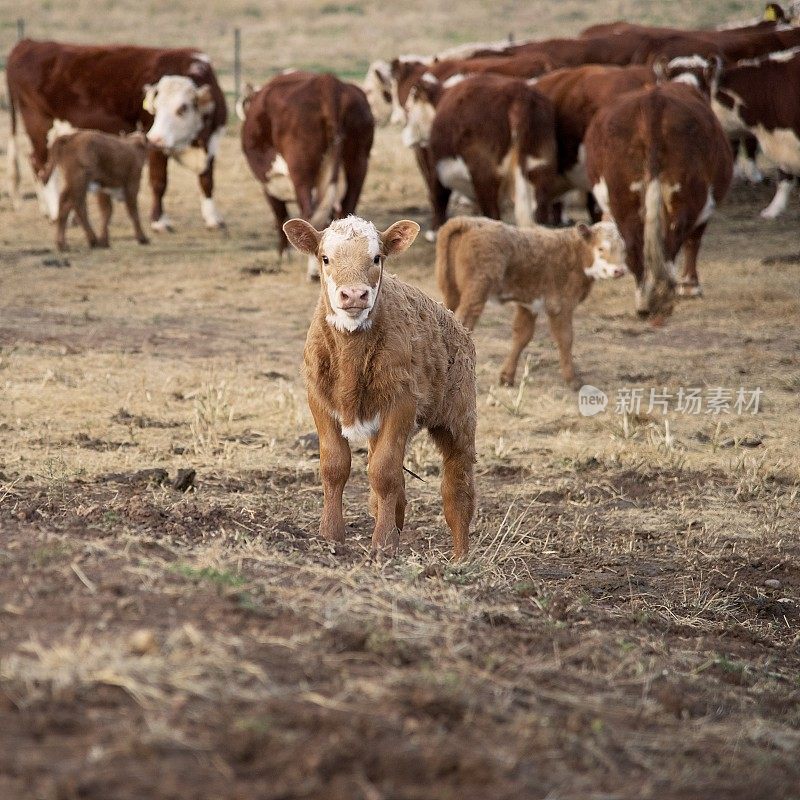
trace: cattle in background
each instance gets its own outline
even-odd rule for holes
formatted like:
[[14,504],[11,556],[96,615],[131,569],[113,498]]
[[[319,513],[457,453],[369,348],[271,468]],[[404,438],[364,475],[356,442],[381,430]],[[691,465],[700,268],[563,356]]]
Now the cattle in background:
[[474,479],[476,413],[475,348],[470,336],[451,313],[420,291],[384,271],[385,259],[408,248],[420,230],[413,221],[398,221],[381,233],[368,221],[349,216],[320,233],[303,220],[294,219],[285,224],[286,234],[297,249],[318,261],[322,276],[320,297],[308,333],[304,354],[304,368],[309,404],[319,435],[321,476],[324,496],[320,533],[325,539],[341,542],[346,533],[341,497],[351,469],[350,441],[368,440],[369,509],[376,520],[371,543],[373,552],[395,553],[405,521],[406,501],[402,461],[410,438],[418,430],[425,427],[443,456],[441,487],[445,520],[453,535],[453,556],[460,559],[467,554],[470,525],[474,510]]
[[626,243],[628,265],[636,280],[637,311],[643,315],[651,314],[656,323],[673,310],[676,283],[675,260],[682,247],[685,253],[679,293],[686,296],[700,295],[696,260],[707,222],[727,192],[732,178],[732,155],[728,141],[706,98],[693,86],[673,81],[627,93],[599,111],[590,125],[585,140],[588,178],[593,183],[593,193],[606,214],[615,221]]
[[[213,201],[213,170],[218,144],[228,117],[225,99],[207,55],[193,49],[172,49],[125,46],[86,46],[25,39],[12,49],[6,65],[11,121],[9,152],[12,198],[18,197],[19,173],[16,152],[17,114],[21,117],[32,146],[31,163],[36,176],[47,162],[47,133],[59,119],[79,128],[94,129],[113,134],[145,129],[154,148],[149,153],[149,177],[153,199],[150,225],[157,230],[171,229],[172,223],[164,212],[163,199],[167,186],[167,164],[170,157],[197,173],[203,197],[200,209],[207,227],[222,227],[223,223]],[[44,195],[52,219],[57,214],[57,188],[50,184]]]
[[[318,228],[324,228],[334,217],[350,215],[355,209],[365,180],[374,134],[374,121],[364,92],[355,85],[341,82],[334,75],[297,71],[277,75],[244,102],[244,117],[241,133],[242,148],[251,170],[262,186],[266,198],[275,216],[278,235],[278,250],[281,255],[288,244],[282,227],[289,217],[287,202],[297,202],[302,217]],[[316,277],[316,259],[309,259],[309,277]]]
[[453,190],[474,199],[483,215],[498,220],[505,208],[511,207],[517,225],[530,225],[534,218],[541,223],[549,221],[549,199],[556,173],[557,159],[554,110],[551,102],[522,81],[488,74],[465,79],[443,93],[439,100],[431,129],[428,150],[428,171],[433,209],[433,230],[437,229],[445,222],[448,203]]
[[781,52],[724,70],[716,84],[712,102],[714,110],[726,130],[731,134],[746,132],[756,137],[763,153],[780,168],[778,187],[772,202],[761,212],[763,218],[774,219],[785,211],[796,175],[800,177],[800,49],[792,51]]

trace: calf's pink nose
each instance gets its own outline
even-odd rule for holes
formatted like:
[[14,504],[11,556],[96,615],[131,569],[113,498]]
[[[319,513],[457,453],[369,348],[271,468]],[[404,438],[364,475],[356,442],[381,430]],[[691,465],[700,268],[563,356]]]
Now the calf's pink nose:
[[339,287],[337,291],[337,299],[341,308],[360,307],[365,307],[369,296],[369,287],[363,284]]

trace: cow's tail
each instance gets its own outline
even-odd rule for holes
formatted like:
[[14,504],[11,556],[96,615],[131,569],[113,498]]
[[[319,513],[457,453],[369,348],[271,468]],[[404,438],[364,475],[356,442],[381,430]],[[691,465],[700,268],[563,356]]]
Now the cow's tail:
[[675,296],[675,277],[669,267],[665,253],[666,218],[661,171],[660,154],[660,136],[656,124],[660,116],[657,106],[648,120],[650,148],[643,183],[643,248],[644,278],[638,310],[642,313],[649,313],[655,317],[662,317],[671,313]]
[[435,274],[438,287],[443,297],[445,306],[452,311],[456,310],[460,303],[461,294],[456,277],[456,268],[453,258],[454,247],[463,232],[467,230],[475,224],[473,220],[467,217],[454,217],[439,229],[436,241]]
[[10,85],[8,85],[9,110],[10,120],[10,130],[7,150],[9,185],[9,192],[11,199],[13,208],[17,208],[19,203],[20,171],[16,137],[17,129],[17,111]]
[[339,178],[342,167],[342,156],[344,137],[342,114],[342,101],[343,85],[334,75],[326,74],[322,76],[322,86],[321,109],[326,128],[330,166],[329,177],[324,186],[318,186],[318,200],[310,221],[313,226],[319,229],[326,227],[332,218],[341,212],[339,192]]

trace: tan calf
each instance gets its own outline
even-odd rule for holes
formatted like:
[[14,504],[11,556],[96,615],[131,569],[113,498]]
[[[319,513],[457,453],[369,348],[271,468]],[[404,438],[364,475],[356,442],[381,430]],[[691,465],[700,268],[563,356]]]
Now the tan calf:
[[370,511],[376,519],[371,549],[391,553],[396,550],[405,515],[403,460],[408,440],[418,428],[426,428],[443,455],[442,490],[445,519],[453,535],[455,559],[468,552],[469,528],[474,509],[473,473],[476,417],[475,352],[471,338],[450,312],[415,288],[384,272],[385,258],[408,248],[420,231],[417,223],[401,220],[380,234],[372,223],[352,216],[334,222],[322,233],[298,218],[284,224],[284,231],[295,249],[318,259],[322,292],[307,335],[304,359],[309,404],[319,435],[324,504],[319,533],[328,540],[343,541],[345,532],[341,497],[351,469],[350,441],[366,438],[369,444]]
[[484,218],[457,217],[446,223],[440,230],[436,247],[436,277],[446,305],[470,331],[474,328],[489,297],[516,304],[511,350],[500,373],[500,383],[513,385],[520,355],[532,338],[537,314],[547,312],[551,333],[558,347],[562,375],[565,381],[575,387],[581,385],[572,361],[573,326],[572,320],[574,309],[588,295],[594,279],[619,277],[626,273],[624,242],[613,223],[601,222],[589,227],[583,224],[567,229],[552,229],[541,227],[519,228]]
[[[147,152],[147,144],[144,134],[138,133],[120,137],[91,130],[80,130],[56,138],[50,148],[48,162],[39,176],[46,185],[56,168],[60,171],[61,185],[58,207],[56,244],[61,251],[66,249],[65,230],[70,211],[74,211],[84,230],[90,247],[109,247],[109,224],[113,209],[110,191],[120,192],[132,221],[137,241],[141,244],[149,243],[140,223],[137,200],[142,171]],[[89,190],[96,191],[101,215],[102,234],[97,237],[88,218],[86,196]]]

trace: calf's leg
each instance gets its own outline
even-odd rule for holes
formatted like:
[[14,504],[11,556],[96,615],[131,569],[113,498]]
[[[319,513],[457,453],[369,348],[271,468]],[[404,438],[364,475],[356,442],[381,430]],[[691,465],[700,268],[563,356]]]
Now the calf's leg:
[[416,405],[413,401],[407,401],[390,409],[381,420],[380,429],[371,442],[371,455],[369,465],[369,481],[376,514],[376,520],[372,540],[372,553],[382,551],[388,555],[394,555],[399,544],[399,531],[404,520],[405,500],[403,461],[407,442],[415,421]]
[[129,185],[124,188],[124,200],[126,208],[132,222],[136,239],[139,244],[148,244],[149,240],[145,235],[141,223],[138,208],[137,198],[138,192],[138,185],[133,186]]
[[72,203],[70,189],[66,188],[60,193],[56,223],[56,246],[61,251],[67,250],[66,239],[66,227],[69,214],[72,209]]
[[460,431],[458,436],[446,428],[431,428],[430,434],[443,455],[442,490],[444,516],[453,536],[453,557],[456,561],[467,555],[469,548],[469,528],[474,513],[475,499],[473,471],[474,459],[474,424],[464,423],[472,426],[473,430]]
[[458,306],[455,312],[457,318],[468,330],[472,331],[479,320],[488,298],[490,290],[489,284],[478,279],[474,280],[463,289]]
[[92,249],[98,246],[98,240],[89,220],[87,206],[86,194],[87,188],[85,184],[83,184],[72,188],[72,203],[77,217],[84,230],[89,245]]
[[109,225],[113,210],[113,203],[111,197],[105,192],[99,190],[96,194],[97,204],[100,212],[101,224],[101,230],[98,242],[98,247],[109,247]]
[[351,454],[349,443],[342,435],[339,423],[323,408],[309,392],[308,401],[318,433],[320,445],[320,469],[324,495],[322,516],[319,529],[322,537],[331,541],[342,542],[345,537],[345,525],[343,517],[342,498],[344,488],[349,477],[351,464]]
[[499,381],[501,385],[513,386],[520,356],[532,338],[535,330],[536,315],[523,305],[517,304],[512,326],[512,342],[511,349],[502,368]]
[[575,371],[572,356],[573,331],[571,310],[562,309],[558,314],[548,314],[551,334],[558,347],[561,373],[565,382],[575,389],[580,388],[581,382]]

